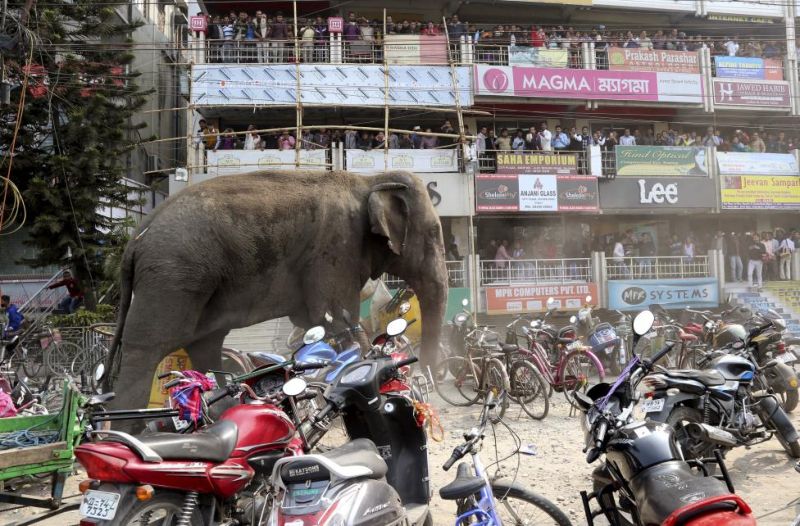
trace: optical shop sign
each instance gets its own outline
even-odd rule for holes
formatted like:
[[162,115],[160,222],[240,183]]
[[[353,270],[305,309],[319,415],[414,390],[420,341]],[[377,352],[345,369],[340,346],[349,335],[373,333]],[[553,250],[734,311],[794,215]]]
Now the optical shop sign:
[[657,303],[667,309],[678,308],[683,308],[687,306],[698,307],[716,307],[719,303],[719,295],[717,279],[713,278],[697,278],[666,280],[612,280],[608,282],[608,308],[622,310],[638,310]]
[[598,186],[597,179],[593,177],[544,175],[538,174],[476,174],[476,211],[481,212],[542,212],[573,211],[598,211]]
[[488,314],[503,314],[521,312],[541,312],[546,310],[547,299],[551,297],[556,301],[556,308],[563,310],[576,310],[580,308],[587,295],[597,298],[597,287],[595,283],[584,283],[582,284],[535,286],[491,287],[485,287],[487,310]]

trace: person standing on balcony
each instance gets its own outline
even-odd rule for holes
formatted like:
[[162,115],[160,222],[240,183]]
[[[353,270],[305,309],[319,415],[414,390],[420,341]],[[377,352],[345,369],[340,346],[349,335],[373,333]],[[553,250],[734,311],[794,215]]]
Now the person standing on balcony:
[[216,143],[212,151],[223,150],[232,150],[236,148],[236,136],[232,128],[226,128],[222,134],[218,136]]
[[765,246],[757,233],[753,233],[748,248],[748,279],[751,287],[756,287],[754,280],[754,273],[757,278],[758,288],[763,287],[763,260],[767,254]]
[[763,57],[769,59],[779,58],[781,51],[779,47],[776,42],[768,41],[765,45],[763,51]]
[[[438,144],[438,138],[435,136],[427,135],[422,137],[420,147],[422,149],[433,149],[437,148]],[[431,127],[425,128],[425,133],[432,133]]]
[[776,280],[778,277],[778,267],[777,256],[779,243],[777,239],[773,236],[772,232],[763,232],[761,238],[766,250],[765,265],[765,275],[767,280]]
[[568,150],[570,145],[570,139],[568,135],[562,131],[561,125],[557,125],[552,140],[553,150],[558,153]]
[[713,127],[708,127],[705,135],[702,141],[703,146],[710,147],[718,147],[721,145],[721,141],[720,137],[715,134]]
[[580,151],[583,147],[583,139],[582,135],[578,132],[576,127],[571,127],[569,135],[570,139],[569,150],[572,151]]
[[678,257],[682,255],[683,251],[683,244],[681,243],[677,234],[672,234],[671,239],[669,244],[670,256],[674,257]]
[[687,235],[683,244],[683,255],[687,263],[692,263],[694,259],[695,255],[695,245],[694,240],[691,235]]
[[354,12],[349,12],[348,19],[343,29],[342,33],[344,41],[351,42],[360,39],[361,33],[360,27],[358,21]]
[[487,128],[484,126],[480,128],[480,129],[476,139],[476,153],[479,159],[483,157],[485,152],[487,148]]
[[766,146],[763,140],[758,132],[753,132],[750,144],[750,151],[757,153],[766,153]]
[[641,31],[639,38],[639,47],[642,49],[649,50],[653,50],[653,42],[649,37],[646,31]]
[[413,149],[414,147],[412,139],[410,134],[407,133],[402,135],[399,139],[398,144],[398,149]]
[[540,150],[547,152],[552,151],[552,134],[547,128],[547,122],[542,122],[540,126],[540,130],[537,135],[537,139],[538,145]]
[[778,250],[779,266],[779,276],[780,280],[791,280],[791,265],[792,255],[796,248],[794,243],[790,236],[782,232],[781,233],[782,238],[779,242]]
[[620,234],[613,246],[612,255],[612,260],[616,275],[613,277],[630,277],[630,270],[625,261],[625,249],[623,243],[623,238]]
[[331,144],[331,137],[329,132],[325,128],[321,128],[315,136],[314,139],[319,149],[328,149]]
[[630,134],[630,129],[625,129],[622,137],[620,137],[619,144],[623,146],[636,146],[636,141],[635,137]]
[[730,235],[725,237],[725,245],[724,250],[728,257],[731,271],[730,281],[735,282],[739,282],[743,281],[743,267],[742,256],[743,252],[742,247],[742,241],[736,233],[731,232]]
[[523,152],[525,149],[525,141],[523,131],[520,129],[518,129],[512,142],[511,149],[518,152]]
[[530,37],[530,46],[537,48],[543,48],[547,46],[547,36],[541,26],[536,26],[531,30]]
[[638,39],[634,37],[632,31],[628,31],[626,36],[626,40],[623,46],[625,48],[638,48],[640,47]]
[[245,137],[244,150],[254,150],[263,149],[263,143],[261,137],[257,131],[255,125],[248,125],[247,133]]
[[223,17],[222,33],[223,37],[222,50],[222,61],[226,63],[235,62],[234,50],[235,20],[228,17]]
[[451,18],[450,22],[448,26],[449,39],[458,41],[460,37],[465,35],[467,30],[465,24],[461,23],[459,19],[458,15],[454,14]]
[[290,134],[288,130],[284,130],[278,140],[278,149],[283,150],[291,150],[295,148],[296,142],[295,138]]
[[423,30],[422,29],[422,34],[428,36],[436,36],[440,34],[440,32],[438,28],[434,23],[429,21]]
[[732,57],[737,56],[740,48],[739,44],[733,36],[729,38],[725,39],[724,47],[728,56]]
[[653,265],[656,254],[656,248],[653,239],[649,232],[645,232],[641,234],[641,238],[638,244],[640,260],[639,261],[639,269],[640,277],[648,278],[652,278]]
[[502,277],[508,277],[508,273],[509,263],[512,258],[508,251],[508,240],[502,240],[498,247],[494,257],[496,267],[500,272]]
[[732,152],[748,152],[748,147],[742,143],[738,137],[734,136],[732,140],[731,149]]
[[507,128],[501,128],[500,134],[497,138],[495,142],[495,146],[496,150],[501,151],[507,151],[511,150],[511,139],[509,136]]
[[302,62],[307,63],[311,63],[313,60],[315,31],[309,18],[300,31],[300,43]]
[[329,39],[329,33],[327,24],[322,17],[317,16],[313,27],[314,31],[315,53],[315,60],[318,62],[328,62],[328,54],[327,54]]
[[261,13],[259,17],[258,13],[255,21],[255,32],[257,40],[257,62],[263,64],[268,63],[270,59],[269,54],[269,43],[268,41],[271,35],[271,27],[266,13]]
[[278,12],[276,15],[271,27],[270,42],[270,46],[272,50],[272,60],[276,63],[282,63],[286,62],[286,46],[291,34],[289,27],[285,20],[284,20],[282,12]]
[[656,138],[653,134],[653,128],[648,128],[645,133],[645,134],[637,143],[638,145],[645,146],[652,146],[656,144]]

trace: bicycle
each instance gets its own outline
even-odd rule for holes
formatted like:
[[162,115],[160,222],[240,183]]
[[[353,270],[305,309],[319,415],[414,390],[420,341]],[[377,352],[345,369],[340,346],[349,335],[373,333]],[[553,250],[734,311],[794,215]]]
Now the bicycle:
[[[501,348],[509,378],[509,388],[508,395],[510,400],[520,405],[523,410],[532,418],[536,420],[543,420],[549,413],[549,383],[528,358],[529,351],[514,344],[502,344]],[[537,403],[541,399],[543,407],[537,411]]]
[[519,336],[515,328],[521,320],[527,322],[526,316],[518,316],[507,328],[507,340],[517,345],[520,356],[534,365],[549,386],[549,395],[554,391],[563,392],[569,404],[576,409],[575,393],[579,391],[585,393],[590,386],[604,382],[605,372],[601,362],[577,337],[575,328],[570,325],[556,331],[552,326],[545,324],[543,319],[536,319],[522,325],[522,330],[527,346],[521,346],[517,344]]
[[455,448],[451,456],[442,467],[447,472],[454,463],[467,455],[471,456],[471,467],[467,461],[459,464],[455,480],[438,491],[442,499],[455,501],[457,505],[455,526],[464,526],[469,525],[500,526],[504,524],[523,524],[571,526],[570,520],[558,507],[545,498],[527,489],[512,483],[504,482],[488,476],[479,455],[487,423],[496,401],[494,392],[489,392],[485,399],[479,420],[479,425],[464,434],[464,443]]
[[[434,366],[432,377],[435,388],[440,397],[449,404],[462,407],[472,405],[485,398],[490,392],[500,396],[499,410],[492,418],[497,419],[502,417],[508,406],[509,377],[504,364],[497,357],[502,355],[497,334],[487,326],[474,329],[465,338],[466,344],[466,356],[453,356],[447,357]],[[452,384],[446,381],[448,374],[453,376]],[[457,395],[450,390],[451,385],[459,395]],[[473,353],[480,353],[476,357]]]

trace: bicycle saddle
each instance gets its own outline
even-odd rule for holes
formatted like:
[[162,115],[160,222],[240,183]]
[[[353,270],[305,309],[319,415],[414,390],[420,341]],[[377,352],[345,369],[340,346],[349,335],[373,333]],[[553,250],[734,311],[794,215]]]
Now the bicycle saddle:
[[485,480],[481,477],[471,475],[469,463],[463,462],[458,465],[456,478],[450,483],[439,489],[440,497],[445,500],[454,500],[463,499],[478,492],[485,484]]

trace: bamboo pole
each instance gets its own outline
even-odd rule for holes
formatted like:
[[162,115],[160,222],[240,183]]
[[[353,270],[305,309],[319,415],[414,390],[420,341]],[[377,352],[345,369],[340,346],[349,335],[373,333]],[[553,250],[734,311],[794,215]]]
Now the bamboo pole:
[[294,20],[293,24],[294,30],[295,69],[296,75],[296,124],[295,147],[295,167],[300,167],[300,151],[302,139],[302,123],[303,117],[302,96],[300,67],[299,38],[297,11],[297,0],[293,1]]
[[385,44],[386,34],[386,7],[383,10],[383,37],[384,41],[383,52],[384,88],[384,170],[388,172],[389,162],[389,156],[388,152],[389,148],[389,115],[390,111],[389,106],[389,83],[388,62],[386,58],[386,48]]

